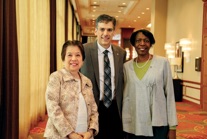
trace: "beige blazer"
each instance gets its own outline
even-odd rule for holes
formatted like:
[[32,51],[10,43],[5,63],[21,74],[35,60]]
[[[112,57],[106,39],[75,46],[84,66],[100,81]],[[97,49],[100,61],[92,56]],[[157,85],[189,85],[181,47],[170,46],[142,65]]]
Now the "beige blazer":
[[[74,131],[76,127],[78,111],[79,101],[79,84],[76,79],[74,79],[72,75],[64,69],[55,72],[50,75],[48,85],[46,91],[46,104],[48,116],[48,120],[45,131],[44,136],[48,138],[63,139],[69,134]],[[82,85],[81,86],[81,91],[85,100],[87,106],[88,122],[88,129],[95,129],[95,136],[98,132],[98,117],[97,106],[95,102],[92,90],[92,84],[90,80],[82,74],[80,73]]]

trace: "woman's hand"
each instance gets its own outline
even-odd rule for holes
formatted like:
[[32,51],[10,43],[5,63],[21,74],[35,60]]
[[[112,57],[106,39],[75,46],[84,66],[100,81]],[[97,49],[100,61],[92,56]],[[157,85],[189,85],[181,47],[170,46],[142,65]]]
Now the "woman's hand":
[[83,139],[90,139],[93,135],[93,131],[91,130],[87,131],[89,132],[80,133],[83,137]]
[[68,139],[84,139],[82,135],[74,132],[73,132],[68,135]]

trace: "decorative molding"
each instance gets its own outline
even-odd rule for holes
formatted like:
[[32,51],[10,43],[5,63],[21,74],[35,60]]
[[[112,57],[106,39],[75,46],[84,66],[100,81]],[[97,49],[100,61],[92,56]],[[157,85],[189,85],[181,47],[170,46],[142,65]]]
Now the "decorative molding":
[[181,80],[184,82],[194,84],[201,85],[201,83],[200,82],[196,82],[187,80]]
[[186,88],[190,88],[200,90],[200,88],[187,85],[183,84],[181,85]]
[[[201,100],[187,95],[183,94],[183,96],[184,96],[191,99],[198,101],[199,101]],[[185,98],[185,100],[186,100],[186,99]],[[199,106],[200,106],[200,105],[199,104]]]
[[182,83],[181,83],[183,87],[184,91],[183,89],[183,96],[197,101],[201,101],[202,100],[193,97],[186,94],[186,88],[190,88],[198,90],[202,90],[201,89],[200,87],[196,87],[184,84],[186,83],[190,84],[199,85],[201,86],[201,83],[200,82],[196,82],[187,80],[182,80]]

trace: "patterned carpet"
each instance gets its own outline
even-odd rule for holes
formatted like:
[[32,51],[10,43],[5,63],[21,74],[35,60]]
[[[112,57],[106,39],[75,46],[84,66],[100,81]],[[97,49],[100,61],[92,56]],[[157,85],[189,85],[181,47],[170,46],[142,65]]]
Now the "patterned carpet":
[[207,112],[202,111],[199,106],[188,102],[176,102],[177,112],[178,121],[179,123],[177,127],[177,139],[207,139]]
[[[198,105],[193,104],[186,101],[182,101],[184,102],[176,102],[177,114],[179,125],[178,123],[177,130],[177,139],[207,139],[207,112],[201,110]],[[28,138],[29,139],[45,139],[43,138],[44,130],[46,125],[47,117],[45,121],[39,122],[37,126],[30,130],[30,134]]]

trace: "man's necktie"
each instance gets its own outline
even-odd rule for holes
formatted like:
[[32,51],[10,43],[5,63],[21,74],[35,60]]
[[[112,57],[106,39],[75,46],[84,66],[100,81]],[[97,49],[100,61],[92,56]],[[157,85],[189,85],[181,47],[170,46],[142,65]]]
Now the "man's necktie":
[[111,82],[111,71],[110,62],[108,56],[108,52],[110,51],[106,50],[102,53],[104,53],[104,95],[103,102],[104,104],[107,108],[111,105],[112,101],[112,97]]

